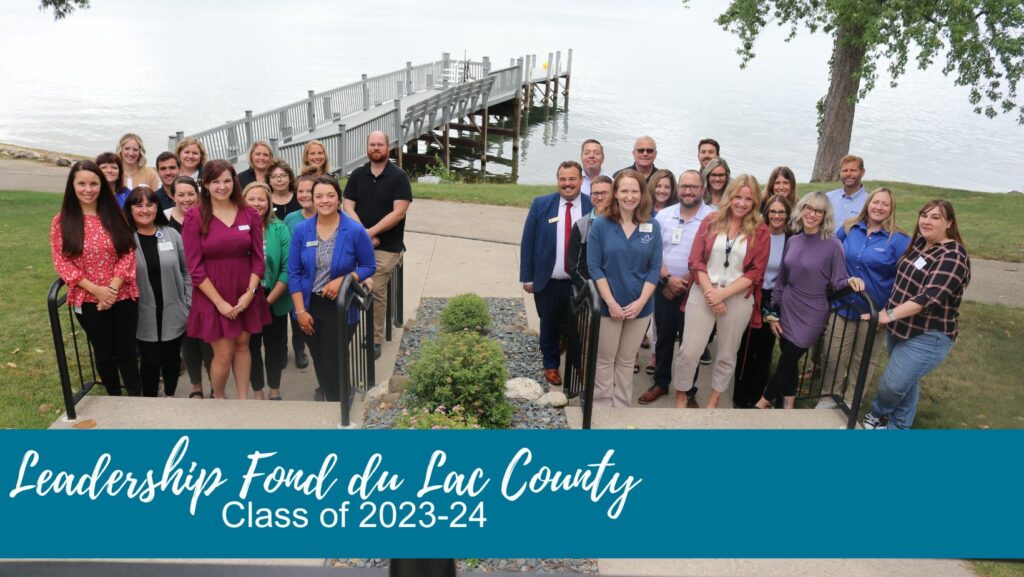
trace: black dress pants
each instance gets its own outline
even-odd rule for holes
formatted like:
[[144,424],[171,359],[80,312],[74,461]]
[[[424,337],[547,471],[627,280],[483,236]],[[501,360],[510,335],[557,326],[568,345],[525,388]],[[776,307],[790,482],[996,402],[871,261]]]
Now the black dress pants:
[[137,343],[141,360],[140,374],[142,387],[142,395],[146,397],[157,397],[159,388],[159,381],[162,375],[164,384],[165,396],[170,397],[174,396],[179,378],[180,357],[182,337],[180,337],[167,341],[148,342],[139,340]]
[[78,319],[85,331],[93,350],[98,375],[109,395],[121,396],[122,382],[129,396],[141,396],[140,379],[135,336],[137,328],[138,316],[137,301],[126,299],[114,304],[110,309],[99,311],[96,303],[83,303]]

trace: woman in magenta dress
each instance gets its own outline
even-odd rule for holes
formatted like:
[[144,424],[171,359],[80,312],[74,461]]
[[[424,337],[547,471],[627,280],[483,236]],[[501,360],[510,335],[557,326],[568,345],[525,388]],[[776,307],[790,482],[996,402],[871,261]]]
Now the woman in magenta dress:
[[210,370],[211,384],[215,398],[223,398],[228,372],[232,371],[239,399],[247,399],[251,365],[249,336],[271,322],[270,312],[262,291],[257,291],[264,272],[262,221],[256,211],[244,205],[235,169],[225,160],[213,160],[203,166],[200,204],[186,213],[182,233],[189,270],[193,283],[193,298],[188,323],[188,335],[211,344],[214,354]]

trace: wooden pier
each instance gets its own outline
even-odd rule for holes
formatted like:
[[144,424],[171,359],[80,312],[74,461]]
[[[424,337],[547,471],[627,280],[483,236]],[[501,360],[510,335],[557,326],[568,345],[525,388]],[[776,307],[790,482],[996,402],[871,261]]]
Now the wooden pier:
[[[509,60],[509,66],[493,70],[488,56],[479,62],[452,60],[447,52],[437,61],[415,66],[407,62],[405,68],[370,78],[364,74],[358,82],[319,93],[310,90],[303,100],[256,115],[247,110],[244,117],[189,136],[202,141],[210,158],[228,159],[240,170],[248,167],[247,153],[252,141],[268,140],[274,153],[298,170],[304,145],[314,139],[322,142],[337,176],[343,176],[366,162],[365,143],[370,131],[382,130],[390,136],[394,160],[401,166],[406,158],[432,163],[436,154],[450,168],[452,147],[472,150],[484,165],[487,161],[488,136],[511,137],[514,155],[519,151],[523,114],[535,106],[557,107],[560,99],[568,100],[572,57],[570,48],[563,63],[561,51],[550,53],[540,67],[535,54]],[[168,139],[172,151],[186,134],[179,132]]]

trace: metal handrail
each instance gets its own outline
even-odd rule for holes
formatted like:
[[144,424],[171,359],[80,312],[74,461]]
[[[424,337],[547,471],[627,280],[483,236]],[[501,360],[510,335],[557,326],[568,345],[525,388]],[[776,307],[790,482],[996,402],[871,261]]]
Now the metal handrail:
[[397,328],[403,326],[404,310],[404,253],[402,253],[392,272],[389,282],[387,296],[385,314],[385,340],[389,343],[392,339],[392,327]]
[[[855,429],[868,375],[878,324],[878,311],[875,304],[865,291],[857,292],[848,287],[831,295],[830,302],[832,321],[844,312],[852,313],[852,318],[859,319],[863,313],[869,315],[868,323],[859,367],[852,367],[853,354],[851,353],[845,367],[837,365],[832,372],[831,384],[823,381],[828,377],[825,373],[834,352],[831,347],[832,337],[835,333],[837,323],[830,322],[832,329],[828,334],[823,333],[819,341],[825,345],[819,352],[819,365],[821,369],[821,380],[815,387],[814,374],[804,379],[815,360],[810,353],[805,354],[801,366],[798,390],[803,391],[806,387],[808,394],[797,396],[801,399],[817,399],[830,397],[847,416],[847,429]],[[846,390],[850,385],[850,377],[852,370],[856,370],[856,377],[851,405],[847,405],[845,401]],[[859,324],[851,337],[855,345],[858,338],[860,329]],[[852,303],[843,301],[850,295],[855,295],[860,298]],[[840,351],[847,341],[844,333],[839,342]],[[841,381],[841,386],[837,391],[837,381]],[[818,394],[811,394],[814,389],[818,389]]]
[[574,286],[571,301],[572,318],[569,323],[569,332],[566,338],[566,366],[564,384],[567,395],[572,396],[582,393],[583,429],[591,429],[593,405],[594,383],[600,327],[600,300],[595,283],[589,279],[582,288]]
[[[66,414],[69,420],[77,420],[76,405],[97,384],[95,364],[91,343],[86,338],[86,348],[89,364],[91,379],[87,380],[83,373],[83,365],[78,340],[77,322],[71,306],[66,304],[67,293],[61,294],[61,289],[66,286],[62,279],[58,279],[51,285],[48,295],[47,305],[57,364]],[[60,307],[67,305],[69,324],[73,345],[80,387],[78,392],[73,391],[67,355],[64,343],[64,332],[60,317]]]
[[[372,296],[365,286],[353,280],[353,276],[349,273],[343,280],[336,303],[338,313],[339,331],[338,350],[341,427],[349,427],[351,423],[350,416],[355,389],[366,391],[375,383],[375,368],[373,354],[374,345]],[[354,323],[349,322],[353,316],[358,316],[358,320]],[[358,341],[355,337],[361,337]]]

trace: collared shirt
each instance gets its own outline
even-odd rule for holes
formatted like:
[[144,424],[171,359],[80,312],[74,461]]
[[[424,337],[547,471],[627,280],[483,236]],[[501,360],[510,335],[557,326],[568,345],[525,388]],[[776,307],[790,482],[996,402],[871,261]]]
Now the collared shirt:
[[958,332],[957,319],[964,290],[971,278],[969,258],[964,247],[953,239],[926,249],[924,238],[918,238],[909,252],[899,261],[893,290],[886,307],[895,307],[907,301],[912,301],[924,307],[918,314],[891,322],[888,327],[893,336],[906,339],[931,331],[937,331],[955,339]]
[[868,194],[863,186],[852,195],[846,195],[843,188],[836,189],[827,193],[835,214],[834,219],[837,228],[841,226],[847,220],[858,216],[865,204]]
[[682,277],[689,274],[688,260],[695,237],[701,222],[712,210],[709,206],[702,202],[693,218],[687,221],[681,217],[681,204],[676,204],[659,211],[655,218],[660,226],[662,241],[663,262],[669,274],[678,277]]
[[[590,195],[591,181],[590,177],[584,172],[583,177],[581,188],[581,193],[583,194]],[[602,176],[609,176],[602,171],[600,174]]]
[[565,269],[566,256],[565,251],[567,240],[564,220],[566,207],[569,202],[573,204],[570,210],[572,221],[569,226],[570,230],[573,224],[582,217],[582,209],[581,211],[582,200],[579,195],[574,199],[568,202],[563,196],[559,200],[558,215],[556,225],[556,258],[551,278],[564,280],[571,278]]
[[[638,225],[630,237],[626,237],[621,225],[602,216],[595,220],[591,228],[588,240],[588,269],[593,280],[606,279],[615,301],[622,307],[640,298],[645,282],[657,286],[662,262],[661,252],[658,240],[661,234],[658,222],[654,220]],[[649,298],[637,317],[641,318],[653,312],[654,298]],[[608,304],[601,299],[601,315],[609,316]]]
[[[613,175],[613,177],[617,175],[621,172],[625,170],[633,170],[639,172],[634,161],[632,165],[623,168],[616,171]],[[651,172],[645,179],[645,181],[649,182],[650,178],[659,170],[656,166],[652,164]]]
[[[371,228],[393,211],[395,201],[413,201],[408,175],[399,167],[389,160],[380,175],[374,175],[369,162],[353,171],[348,180],[343,194],[344,198],[355,202],[355,212],[364,227]],[[407,219],[403,218],[391,228],[378,234],[379,243],[377,250],[395,253],[404,251],[404,230]]]
[[[868,235],[867,225],[863,220],[854,224],[848,232],[840,225],[835,236],[843,243],[846,264],[849,275],[864,280],[866,291],[872,300],[876,308],[882,307],[891,295],[898,262],[910,244],[910,239],[906,234],[897,231],[890,233],[882,229]],[[843,315],[850,318],[858,312],[852,308],[843,310]],[[857,297],[851,295],[843,301],[852,303],[858,301]]]

